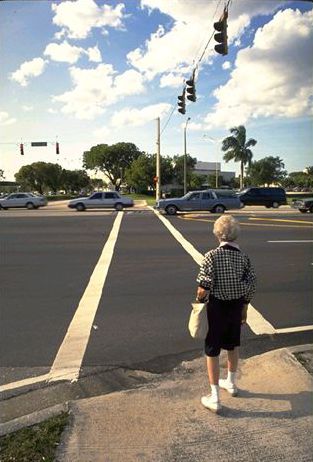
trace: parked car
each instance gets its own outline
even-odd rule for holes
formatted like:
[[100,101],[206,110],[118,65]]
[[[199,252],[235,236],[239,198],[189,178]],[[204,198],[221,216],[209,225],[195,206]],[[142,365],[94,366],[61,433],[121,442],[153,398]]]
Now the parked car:
[[234,209],[241,209],[242,204],[233,190],[211,190],[197,191],[190,192],[180,198],[176,198],[160,199],[156,204],[155,208],[164,211],[169,215],[174,215],[179,211],[209,211],[213,213],[224,213],[225,210]]
[[46,197],[38,195],[31,193],[26,193],[21,192],[17,193],[12,193],[3,198],[0,199],[0,209],[19,208],[36,209],[40,207],[46,206],[48,202]]
[[302,213],[306,213],[308,212],[313,213],[313,197],[309,197],[309,198],[298,199],[293,201],[292,206],[292,207],[296,208]]
[[80,197],[69,201],[68,206],[70,208],[74,208],[78,211],[83,211],[87,209],[102,208],[114,208],[119,211],[126,207],[131,207],[135,204],[132,199],[121,195],[115,191],[109,192],[96,192],[88,197]]
[[279,187],[249,187],[237,193],[237,194],[241,202],[245,205],[263,205],[268,208],[277,208],[281,205],[286,205],[287,203],[286,194],[284,189]]

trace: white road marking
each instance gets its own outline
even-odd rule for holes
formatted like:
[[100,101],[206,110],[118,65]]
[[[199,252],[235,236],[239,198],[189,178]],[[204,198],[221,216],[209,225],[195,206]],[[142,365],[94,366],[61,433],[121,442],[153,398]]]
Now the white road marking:
[[313,240],[272,240],[266,242],[273,243],[312,243],[313,241]]
[[45,375],[30,377],[19,381],[8,383],[10,384],[1,385],[0,390],[0,392],[3,392],[22,387],[29,385],[30,385],[48,380],[49,376],[49,374],[45,374]]
[[283,328],[275,329],[275,333],[281,334],[282,333],[303,332],[301,331],[304,331],[313,330],[313,325],[309,325],[305,326],[301,326],[288,328]]
[[[275,328],[253,307],[250,303],[249,307],[247,319],[247,323],[252,331],[257,335],[264,334],[275,334]],[[152,208],[154,212],[175,238],[182,246],[191,256],[195,261],[200,266],[204,258],[201,253],[197,251],[191,243],[185,239],[179,231],[163,216],[159,212]]]
[[83,295],[63,341],[57,354],[49,374],[49,381],[69,380],[74,381],[78,379],[79,373],[89,338],[94,319],[101,297],[103,289],[112,258],[122,219],[123,213],[119,212],[116,217],[110,234],[95,268],[92,274],[89,282]]

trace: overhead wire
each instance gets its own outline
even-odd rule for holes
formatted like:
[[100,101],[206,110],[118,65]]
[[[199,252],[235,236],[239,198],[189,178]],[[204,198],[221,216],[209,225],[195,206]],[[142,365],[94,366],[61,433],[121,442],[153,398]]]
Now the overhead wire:
[[[194,68],[197,69],[204,56],[210,42],[215,32],[213,31],[207,43],[206,44],[204,49],[200,57],[197,61],[197,63]],[[171,112],[165,124],[160,133],[160,135],[163,133],[171,119],[175,110],[176,106],[176,104],[174,104]],[[219,0],[218,2],[212,19],[214,20],[215,16],[220,5],[222,1],[223,0]],[[228,8],[229,5],[232,0],[228,0],[227,4],[227,6],[225,1],[225,8]],[[197,50],[196,56],[198,55],[200,48],[199,46],[198,52]],[[197,60],[195,59],[192,61],[194,62]]]

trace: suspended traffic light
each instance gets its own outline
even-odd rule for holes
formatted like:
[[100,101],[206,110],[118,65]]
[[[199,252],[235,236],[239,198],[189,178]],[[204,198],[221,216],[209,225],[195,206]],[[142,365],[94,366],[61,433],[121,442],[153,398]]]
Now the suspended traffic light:
[[60,143],[56,142],[56,154],[58,155],[60,153],[59,148],[59,144]]
[[227,32],[227,24],[228,12],[225,8],[222,16],[219,21],[214,23],[214,29],[219,32],[214,35],[214,40],[218,43],[214,48],[216,52],[222,55],[227,55],[228,53]]
[[193,71],[192,77],[188,80],[186,81],[187,89],[186,87],[187,95],[187,99],[193,102],[197,101],[196,100],[196,96],[195,81],[195,71]]
[[24,147],[22,143],[20,145],[20,154],[23,155],[24,155]]
[[178,96],[178,112],[182,114],[185,114],[186,112],[186,106],[185,97],[186,89],[184,88],[182,95]]

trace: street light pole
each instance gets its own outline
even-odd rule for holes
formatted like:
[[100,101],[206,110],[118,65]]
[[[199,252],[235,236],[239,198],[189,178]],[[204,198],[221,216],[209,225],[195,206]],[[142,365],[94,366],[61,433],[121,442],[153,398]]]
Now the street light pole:
[[188,122],[190,121],[190,117],[188,117],[184,128],[184,196],[187,192],[187,149],[186,134]]

